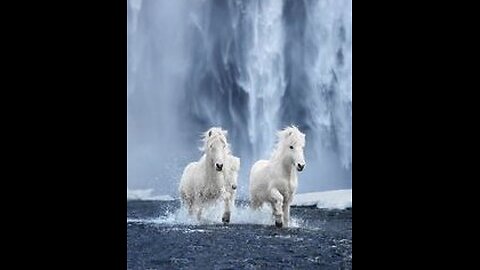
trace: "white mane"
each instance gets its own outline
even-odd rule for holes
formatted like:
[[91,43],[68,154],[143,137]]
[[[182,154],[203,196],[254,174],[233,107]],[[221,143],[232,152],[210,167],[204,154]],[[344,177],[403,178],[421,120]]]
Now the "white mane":
[[270,159],[272,160],[276,160],[280,158],[282,154],[285,147],[289,147],[291,145],[295,147],[305,147],[305,136],[297,127],[292,125],[292,126],[287,127],[282,130],[277,132],[277,142],[275,146]]
[[228,133],[228,131],[221,129],[223,128],[217,127],[212,127],[201,135],[201,140],[203,144],[199,149],[200,151],[205,152],[205,149],[212,143],[216,140],[220,140],[221,141],[226,145],[227,149],[226,148],[227,154],[231,154],[230,146],[227,141],[226,137]]

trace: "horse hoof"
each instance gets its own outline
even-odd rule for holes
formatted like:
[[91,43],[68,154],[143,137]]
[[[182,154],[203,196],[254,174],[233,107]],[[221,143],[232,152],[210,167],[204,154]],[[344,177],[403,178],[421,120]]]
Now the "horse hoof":
[[281,222],[275,222],[275,226],[278,228],[281,228],[283,225],[283,223]]
[[224,224],[228,224],[230,222],[230,218],[222,217],[222,221]]

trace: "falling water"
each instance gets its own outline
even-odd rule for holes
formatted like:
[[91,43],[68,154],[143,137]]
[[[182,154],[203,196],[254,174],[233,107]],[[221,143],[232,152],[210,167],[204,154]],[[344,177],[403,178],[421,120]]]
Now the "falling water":
[[307,134],[306,158],[308,168],[300,175],[299,192],[352,188],[352,7],[351,0],[276,0],[223,1],[207,0],[194,1],[144,0],[129,0],[127,8],[128,68],[127,94],[128,98],[128,186],[132,189],[154,188],[156,193],[177,196],[176,191],[183,168],[189,162],[199,158],[199,134],[214,124],[229,130],[229,140],[235,154],[241,156],[242,162],[239,183],[239,196],[247,195],[248,171],[255,160],[268,157],[275,141],[275,131],[289,124],[294,124]]

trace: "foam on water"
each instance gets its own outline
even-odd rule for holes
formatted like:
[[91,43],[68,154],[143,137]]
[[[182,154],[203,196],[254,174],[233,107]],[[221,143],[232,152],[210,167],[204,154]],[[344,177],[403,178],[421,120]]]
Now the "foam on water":
[[[190,216],[184,206],[174,210],[168,210],[157,218],[145,219],[127,219],[127,223],[140,223],[166,225],[205,225],[222,224],[221,220],[224,210],[222,201],[204,209],[202,214],[202,218],[199,222],[194,216]],[[231,215],[230,224],[247,224],[270,225],[274,225],[274,220],[272,214],[272,210],[269,206],[265,205],[257,210],[253,210],[246,204],[239,204],[241,205],[236,205],[231,208]],[[302,220],[291,217],[289,227],[298,228],[303,224]]]

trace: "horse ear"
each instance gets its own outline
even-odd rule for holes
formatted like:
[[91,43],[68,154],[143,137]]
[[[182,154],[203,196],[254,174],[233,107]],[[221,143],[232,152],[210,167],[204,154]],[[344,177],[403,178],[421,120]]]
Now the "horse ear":
[[211,137],[212,133],[211,129],[208,134],[209,137]]

